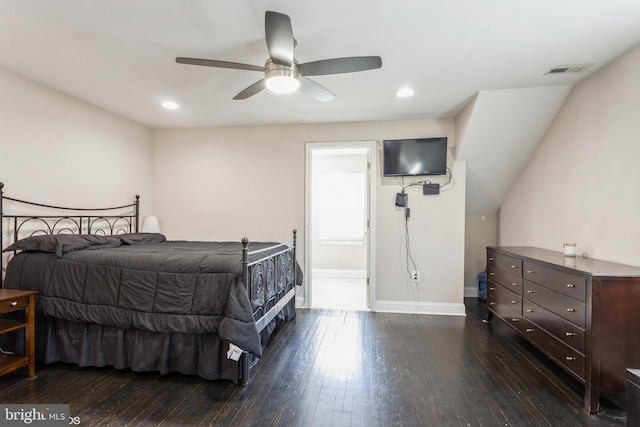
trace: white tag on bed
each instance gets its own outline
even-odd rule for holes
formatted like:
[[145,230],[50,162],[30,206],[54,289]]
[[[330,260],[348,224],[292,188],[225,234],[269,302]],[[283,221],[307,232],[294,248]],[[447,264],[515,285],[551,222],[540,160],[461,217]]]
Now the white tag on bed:
[[230,359],[234,361],[238,361],[243,351],[242,349],[231,343],[229,345],[229,349],[227,353],[227,358]]

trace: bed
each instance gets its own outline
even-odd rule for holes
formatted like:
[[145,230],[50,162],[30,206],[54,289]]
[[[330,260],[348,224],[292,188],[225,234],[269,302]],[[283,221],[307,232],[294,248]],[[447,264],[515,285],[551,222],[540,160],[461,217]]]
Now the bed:
[[[296,259],[296,230],[287,242],[250,242],[245,238],[238,242],[171,241],[162,233],[139,233],[139,195],[131,204],[99,209],[78,209],[35,203],[5,196],[0,182],[0,232],[3,250],[2,288],[36,290],[36,360],[44,363],[65,362],[82,366],[110,366],[137,371],[177,372],[213,380],[224,379],[247,385],[251,368],[257,363],[271,336],[288,321],[295,319],[295,287],[302,284],[302,273]],[[1,343],[4,350],[12,346],[20,352],[21,339]],[[3,212],[9,206],[12,214]]]

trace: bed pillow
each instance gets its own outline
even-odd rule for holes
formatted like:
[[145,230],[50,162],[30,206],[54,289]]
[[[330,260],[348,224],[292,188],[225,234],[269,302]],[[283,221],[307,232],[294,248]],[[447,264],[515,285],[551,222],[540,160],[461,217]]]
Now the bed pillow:
[[131,233],[127,234],[124,234],[116,236],[121,240],[122,244],[130,245],[141,244],[158,243],[166,241],[166,236],[160,233]]
[[60,234],[55,234],[53,235],[35,235],[19,240],[3,250],[3,252],[20,250],[25,251],[35,251],[55,253],[59,257],[69,252],[83,249],[94,248],[107,248],[121,246],[121,240],[108,236],[86,235]]

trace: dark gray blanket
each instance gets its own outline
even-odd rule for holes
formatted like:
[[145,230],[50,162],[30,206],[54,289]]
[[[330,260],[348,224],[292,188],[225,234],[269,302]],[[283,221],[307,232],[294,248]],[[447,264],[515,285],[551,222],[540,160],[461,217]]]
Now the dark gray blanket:
[[[215,334],[256,355],[261,355],[260,338],[252,316],[249,299],[242,279],[241,256],[241,244],[234,242],[199,242],[166,241],[159,243],[147,243],[98,246],[68,251],[59,256],[54,253],[26,250],[13,257],[7,268],[5,288],[38,290],[37,309],[39,313],[72,321],[103,324],[126,329],[138,329],[164,333],[176,332],[190,334]],[[251,250],[273,245],[268,243],[251,243]]]

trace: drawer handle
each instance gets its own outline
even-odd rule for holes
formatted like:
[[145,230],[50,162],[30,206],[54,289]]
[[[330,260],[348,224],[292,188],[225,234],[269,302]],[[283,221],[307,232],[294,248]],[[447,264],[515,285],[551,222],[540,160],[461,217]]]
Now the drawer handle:
[[519,267],[516,265],[511,265],[512,270],[513,269],[517,269]]
[[512,322],[519,322],[520,319],[516,318],[512,318],[512,320],[511,318]]
[[571,332],[567,332],[566,331],[565,336],[574,336],[577,334],[572,332]]
[[570,283],[567,283],[566,286],[568,288],[575,288],[575,285]]
[[514,286],[518,286],[518,283],[513,283],[510,285]]
[[572,356],[567,356],[564,358],[568,361],[573,361],[577,360],[577,358]]
[[494,287],[490,287],[489,290],[492,291],[496,290],[496,288]]
[[567,308],[566,311],[569,312],[576,312],[576,310],[572,308]]
[[490,272],[489,275],[491,276],[493,276],[497,273],[493,272]]
[[511,303],[513,304],[517,304],[518,302],[514,300],[512,300]]
[[495,259],[493,257],[489,257],[489,261],[493,261]]
[[533,270],[527,270],[526,273],[529,274],[533,274]]
[[12,301],[10,304],[11,307],[16,307],[18,305],[18,301]]
[[490,306],[494,306],[497,304],[495,302],[491,302],[490,305]]
[[527,290],[527,293],[532,294],[536,292],[533,290]]
[[526,312],[528,313],[530,313],[535,312],[531,309],[527,309]]
[[530,332],[528,333],[533,332],[536,331],[532,328],[528,328],[527,327],[526,332]]

